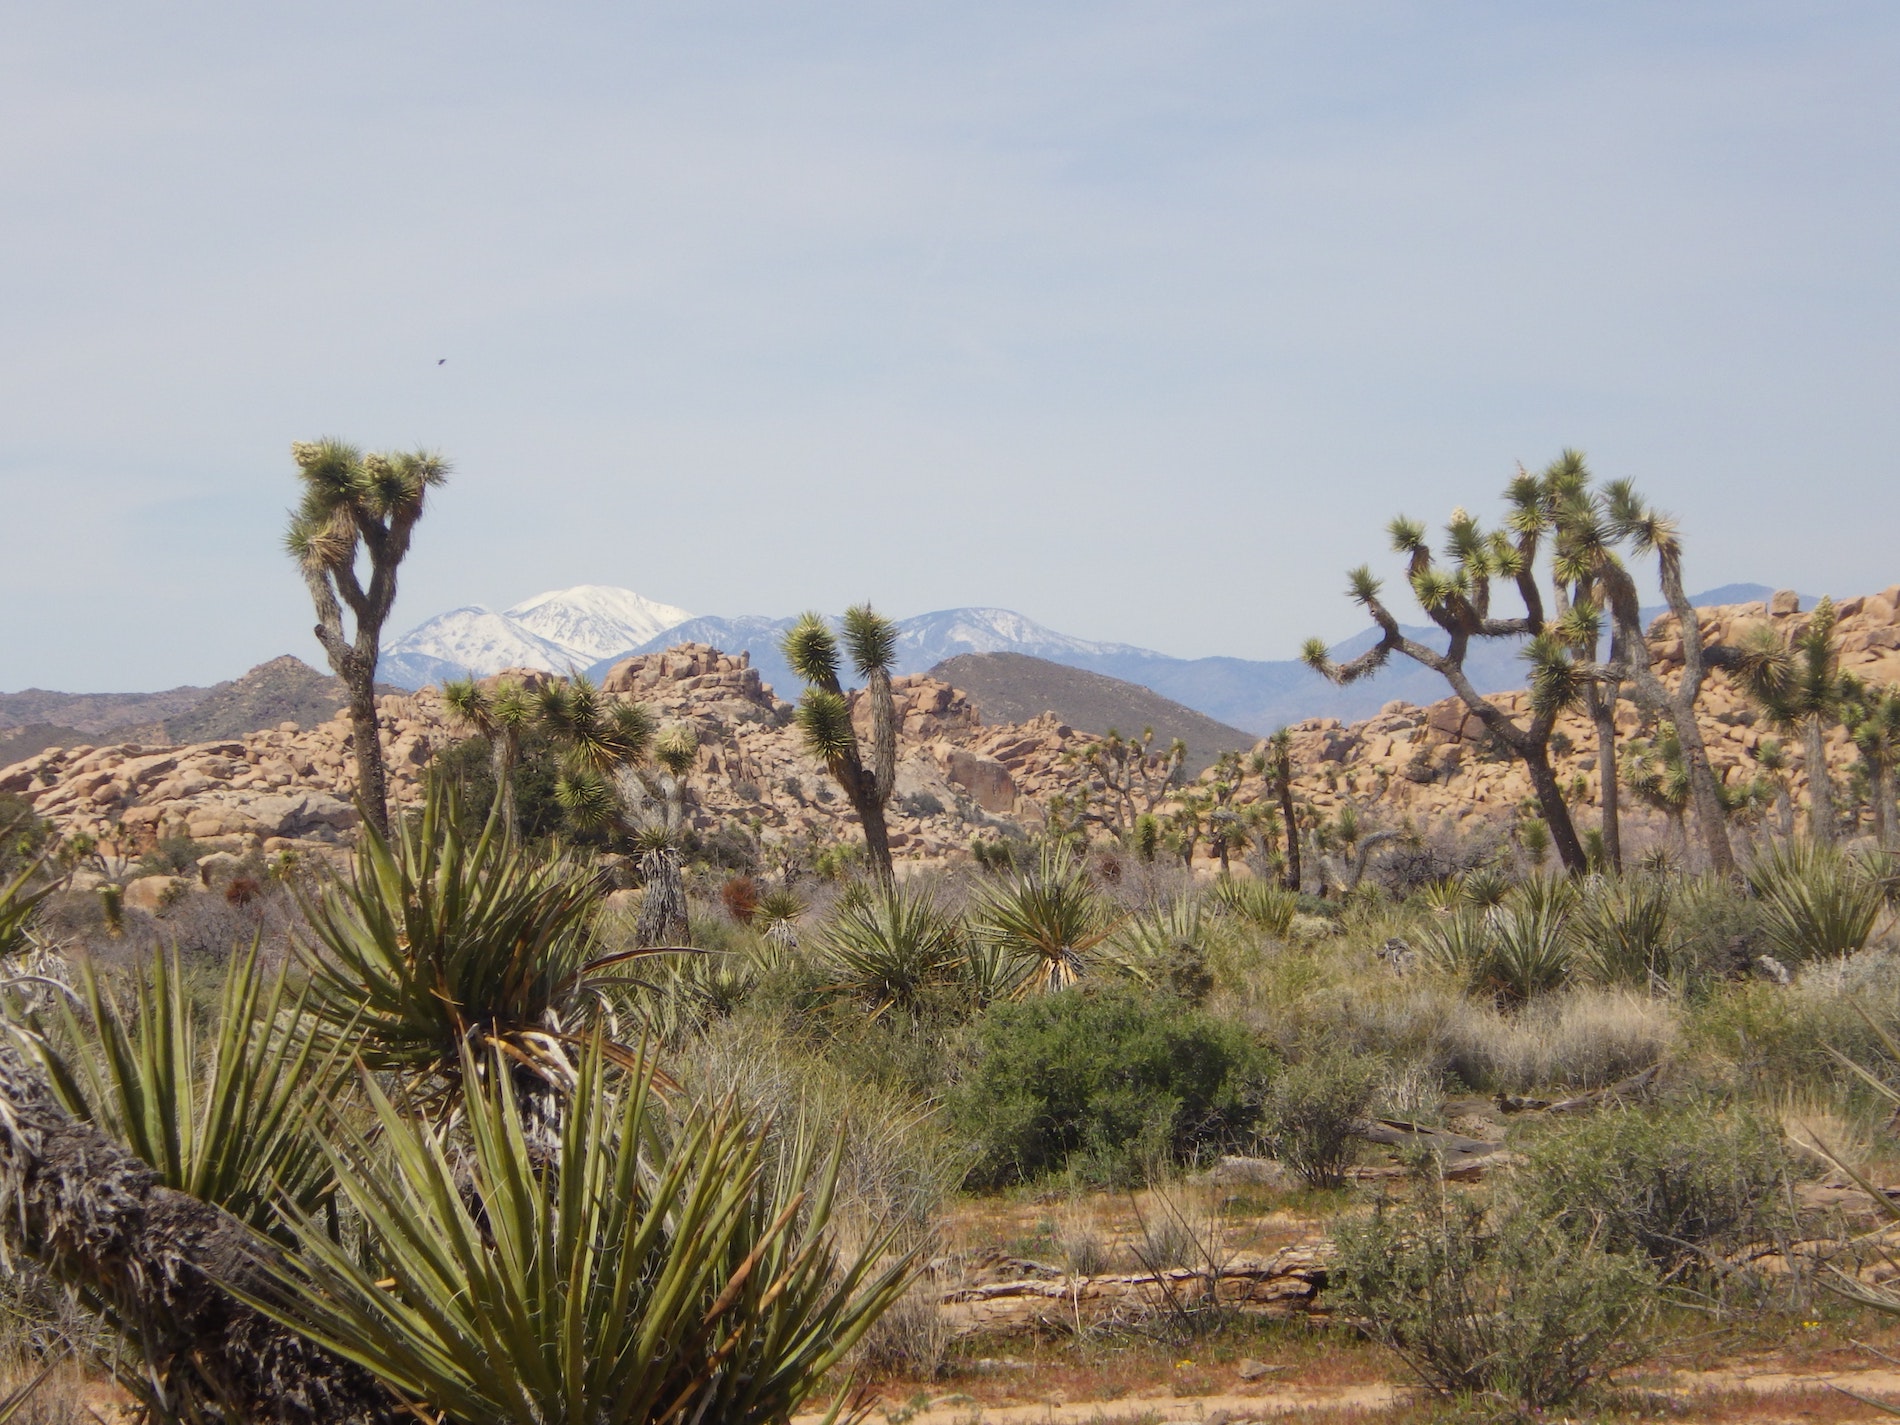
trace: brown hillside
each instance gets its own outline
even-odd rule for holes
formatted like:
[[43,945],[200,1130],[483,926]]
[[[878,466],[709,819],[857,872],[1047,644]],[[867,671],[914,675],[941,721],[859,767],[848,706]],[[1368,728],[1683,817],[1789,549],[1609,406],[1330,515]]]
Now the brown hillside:
[[1221,751],[1251,749],[1258,737],[1220,722],[1137,684],[1018,653],[963,654],[935,665],[928,675],[964,691],[988,723],[1020,723],[1047,712],[1077,729],[1100,736],[1116,730],[1125,736],[1139,736],[1145,728],[1153,727],[1156,746],[1164,747],[1177,737],[1188,747],[1187,770],[1195,774],[1213,763]]

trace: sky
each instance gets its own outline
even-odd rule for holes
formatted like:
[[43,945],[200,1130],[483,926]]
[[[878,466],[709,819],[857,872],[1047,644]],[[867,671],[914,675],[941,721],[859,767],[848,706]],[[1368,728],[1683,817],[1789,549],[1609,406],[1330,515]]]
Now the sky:
[[223,679],[286,651],[319,663],[307,597],[280,545],[298,438],[442,451],[455,470],[419,526],[390,631],[467,602],[500,608],[546,588],[615,583],[699,613],[778,615],[870,599],[894,616],[964,605],[1007,606],[1064,632],[1191,656],[1291,657],[1303,637],[1356,631],[1342,571],[1365,560],[1396,570],[1382,531],[1390,515],[1492,514],[1510,476],[1578,446],[1601,477],[1629,476],[1682,523],[1692,588],[1745,580],[1850,595],[1898,581],[1900,406],[1900,8],[1888,3],[1009,3],[347,3],[172,3],[6,6],[0,24],[0,689],[133,690]]

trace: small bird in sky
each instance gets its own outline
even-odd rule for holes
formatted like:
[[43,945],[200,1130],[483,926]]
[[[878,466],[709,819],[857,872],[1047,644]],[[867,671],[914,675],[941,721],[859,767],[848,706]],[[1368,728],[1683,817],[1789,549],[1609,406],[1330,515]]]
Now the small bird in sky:
[[438,366],[445,364],[447,358],[439,358],[438,361]]

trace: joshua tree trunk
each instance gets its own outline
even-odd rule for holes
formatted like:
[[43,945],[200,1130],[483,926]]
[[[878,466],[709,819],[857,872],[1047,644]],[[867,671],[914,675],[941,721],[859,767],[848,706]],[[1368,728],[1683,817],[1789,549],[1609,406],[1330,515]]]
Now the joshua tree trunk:
[[497,788],[497,802],[503,825],[510,836],[518,837],[520,832],[516,794],[513,780],[515,767],[519,757],[519,731],[511,727],[497,729],[491,739],[491,765]]
[[1688,771],[1696,819],[1713,873],[1731,876],[1736,868],[1727,832],[1727,816],[1696,714],[1701,689],[1706,676],[1705,654],[1697,612],[1684,591],[1679,550],[1671,543],[1659,548],[1659,575],[1665,597],[1677,621],[1683,648],[1683,672],[1673,693],[1650,671],[1646,644],[1639,628],[1630,642],[1635,666],[1639,670],[1637,683],[1653,710],[1667,716],[1675,725]]
[[1824,723],[1819,715],[1809,715],[1802,719],[1802,734],[1808,784],[1810,834],[1820,843],[1832,846],[1838,839],[1838,822],[1827,761]]
[[408,1416],[367,1371],[330,1355],[230,1295],[223,1287],[261,1296],[271,1292],[254,1234],[211,1205],[161,1185],[154,1170],[91,1125],[77,1121],[60,1108],[42,1082],[10,1056],[0,1059],[0,1223],[8,1247],[35,1259],[55,1280],[96,1300],[132,1339],[148,1366],[148,1387],[160,1397],[162,1418],[217,1418],[271,1425],[389,1425]]
[[647,851],[642,855],[641,868],[646,885],[635,933],[636,944],[644,947],[685,945],[688,935],[687,912],[678,850],[668,846]]
[[1519,750],[1537,799],[1541,815],[1549,829],[1561,862],[1571,875],[1580,875],[1587,867],[1587,859],[1571,818],[1555,773],[1549,762],[1545,743],[1530,742]]
[[1276,778],[1286,847],[1285,860],[1285,887],[1297,893],[1300,889],[1302,878],[1298,829],[1295,814],[1290,775]]
[[389,828],[387,797],[387,779],[377,716],[372,668],[370,678],[364,683],[350,681],[349,687],[352,733],[352,753],[357,765],[357,795],[365,814],[380,834],[387,835]]
[[1586,702],[1595,730],[1599,776],[1601,809],[1600,822],[1605,860],[1612,871],[1619,874],[1624,867],[1620,836],[1620,786],[1617,770],[1615,711],[1615,686],[1611,686],[1607,696],[1593,684],[1586,690]]
[[1785,777],[1776,782],[1776,800],[1779,829],[1781,837],[1784,842],[1792,841],[1795,833],[1795,813],[1792,797]]

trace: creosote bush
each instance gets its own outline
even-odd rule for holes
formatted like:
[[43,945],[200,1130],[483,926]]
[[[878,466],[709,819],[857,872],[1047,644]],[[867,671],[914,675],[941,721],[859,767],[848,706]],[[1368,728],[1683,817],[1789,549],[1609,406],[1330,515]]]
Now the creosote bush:
[[992,1008],[975,1033],[975,1064],[950,1101],[952,1122],[975,1156],[969,1180],[975,1186],[999,1186],[1067,1168],[1092,1181],[1126,1184],[1156,1162],[1190,1162],[1244,1142],[1257,1122],[1259,1088],[1272,1072],[1269,1056],[1241,1027],[1185,1006],[1171,996],[1116,987],[1066,990]]
[[1642,1358],[1644,1324],[1653,1310],[1655,1271],[1640,1253],[1608,1251],[1595,1239],[1510,1206],[1490,1207],[1447,1193],[1442,1186],[1427,1187],[1413,1205],[1380,1204],[1370,1217],[1340,1221],[1335,1233],[1340,1255],[1329,1280],[1338,1309],[1399,1357],[1432,1392],[1451,1397],[1489,1397],[1521,1410],[1541,1410],[1575,1401],[1614,1369]]
[[1277,1075],[1265,1097],[1262,1110],[1263,1136],[1273,1153],[1311,1188],[1341,1187],[1358,1149],[1358,1131],[1364,1127],[1373,1098],[1382,1083],[1384,1066],[1377,1060],[1344,1052],[1331,1045],[1319,1045]]
[[1654,1110],[1631,1108],[1607,1110],[1532,1146],[1515,1184],[1532,1211],[1579,1236],[1593,1237],[1611,1251],[1640,1251],[1667,1277],[1697,1272],[1747,1246],[1771,1241],[1790,1224],[1789,1192],[1797,1168],[1776,1124],[1746,1108],[1693,1103]]

